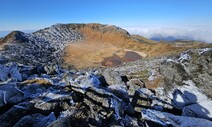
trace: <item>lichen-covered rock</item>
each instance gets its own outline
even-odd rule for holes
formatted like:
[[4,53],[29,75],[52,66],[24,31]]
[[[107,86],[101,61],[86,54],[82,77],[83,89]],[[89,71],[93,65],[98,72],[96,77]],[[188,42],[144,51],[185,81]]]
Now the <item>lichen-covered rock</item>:
[[144,81],[143,83],[142,80],[138,79],[131,79],[131,80],[127,82],[127,86],[129,87],[128,92],[129,95],[132,96],[135,94],[135,91],[145,87]]
[[141,109],[144,108],[148,108],[148,107],[150,108],[151,107],[152,99],[152,98],[154,95],[150,90],[143,88],[144,89],[140,89],[136,90],[132,100],[132,104],[134,108],[135,111],[137,112],[141,112]]
[[122,114],[123,113],[121,100],[111,93],[108,92],[102,89],[91,87],[89,88],[88,88],[85,94],[85,97],[83,101],[90,109],[91,110],[92,118],[93,119],[97,121],[110,118],[111,117],[115,117],[115,119],[119,119]]
[[118,71],[106,70],[103,72],[103,75],[106,81],[109,85],[116,84],[123,84],[123,83],[120,73]]

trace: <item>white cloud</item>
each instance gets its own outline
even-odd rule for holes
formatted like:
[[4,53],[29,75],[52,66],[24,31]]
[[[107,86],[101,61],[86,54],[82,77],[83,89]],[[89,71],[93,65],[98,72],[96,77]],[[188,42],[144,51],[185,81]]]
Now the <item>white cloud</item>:
[[207,42],[212,43],[212,26],[190,26],[188,27],[123,27],[131,34],[138,34],[147,38],[160,37],[164,38],[169,37],[173,37],[179,39],[188,39],[199,40]]

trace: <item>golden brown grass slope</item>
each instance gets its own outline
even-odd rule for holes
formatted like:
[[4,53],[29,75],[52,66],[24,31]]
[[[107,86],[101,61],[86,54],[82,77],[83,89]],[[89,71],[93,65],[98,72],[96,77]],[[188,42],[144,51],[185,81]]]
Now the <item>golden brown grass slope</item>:
[[155,57],[174,54],[181,52],[190,48],[195,48],[204,47],[205,44],[201,43],[193,43],[189,45],[169,43],[163,42],[158,43],[147,39],[138,35],[129,35],[126,30],[120,29],[117,30],[115,26],[103,26],[99,24],[88,24],[78,28],[81,33],[83,33],[85,39],[83,41],[74,43],[65,48],[65,50],[64,61],[66,65],[73,65],[77,68],[83,68],[90,67],[101,66],[101,62],[106,58],[113,57],[111,56],[116,55],[122,58],[127,52],[127,51],[131,51],[135,52],[139,54],[143,57]]

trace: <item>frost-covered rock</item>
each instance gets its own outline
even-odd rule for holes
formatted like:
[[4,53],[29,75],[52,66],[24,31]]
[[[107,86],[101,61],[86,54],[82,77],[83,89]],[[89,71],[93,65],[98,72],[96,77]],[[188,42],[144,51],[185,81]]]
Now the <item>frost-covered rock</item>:
[[31,101],[31,103],[35,103],[35,108],[43,110],[48,110],[46,111],[50,110],[52,111],[59,107],[62,108],[62,102],[65,101],[63,102],[69,101],[67,102],[72,102],[72,96],[71,98],[70,94],[60,93],[48,92],[46,92],[42,94],[41,93],[40,97],[35,99]]
[[183,113],[182,115],[184,116],[188,116],[193,117],[202,118],[210,120],[212,120],[212,101],[210,100],[206,101],[205,101],[198,103],[193,104],[183,107]]
[[[135,62],[114,68],[110,68],[75,70],[70,70],[62,69],[57,66],[55,67],[51,66],[47,69],[43,66],[29,66],[18,64],[5,63],[0,65],[1,73],[0,78],[0,120],[1,126],[18,126],[25,125],[57,127],[58,126],[138,126],[211,126],[212,111],[211,110],[212,102],[210,97],[211,85],[211,50],[196,50],[190,50],[178,56],[173,57],[166,61],[166,58],[144,60]],[[33,39],[32,35],[26,35],[25,39],[29,38]],[[49,37],[45,35],[38,36],[45,36],[46,39],[55,37]],[[103,72],[107,72],[105,77]],[[39,41],[43,42],[41,37]],[[105,78],[108,83],[103,79]],[[57,115],[57,121],[55,117]]]
[[142,111],[142,118],[147,121],[147,125],[152,126],[166,126],[183,127],[191,127],[208,126],[212,126],[212,122],[208,120],[197,118],[181,116],[176,116],[172,114],[148,109],[146,110],[147,109],[143,110]]
[[9,69],[7,66],[3,65],[0,64],[0,71],[1,69],[0,76],[0,81],[6,81],[8,79]]
[[182,113],[184,116],[188,116],[201,118],[210,119],[212,118],[212,111],[210,107],[212,106],[212,100],[202,93],[200,89],[190,80],[182,82],[185,84],[182,86],[178,86],[171,95],[172,101],[174,106],[179,109],[182,109]]
[[127,92],[127,86],[123,84],[115,84],[117,85],[112,85],[108,86],[107,90],[115,95],[120,98],[124,101],[129,101],[129,96]]
[[18,81],[22,81],[22,76],[19,71],[18,65],[16,64],[12,64],[9,69],[9,71],[11,78]]
[[38,31],[31,34],[25,33],[19,31],[15,31],[11,33],[7,36],[5,37],[4,42],[5,43],[4,50],[0,51],[1,53],[6,59],[24,64],[31,65],[36,65],[52,63],[56,64],[61,63],[64,48],[69,44],[76,41],[80,40],[84,37],[83,36],[80,32],[76,30],[70,25],[65,25],[62,24],[58,25],[54,25],[48,28],[43,29]]
[[109,70],[105,70],[103,73],[103,75],[106,81],[109,85],[116,84],[123,84],[123,83],[120,73],[117,71]]
[[0,65],[0,81],[5,81],[9,79],[10,78],[13,80],[22,81],[22,76],[19,71],[18,65],[13,63],[13,64],[7,66],[5,65]]
[[[200,88],[207,96],[211,97],[212,93],[211,91],[212,87],[212,75],[211,77],[212,71],[212,57],[211,59],[212,49],[210,48],[206,49],[193,49],[189,50],[186,52],[182,53],[178,58],[174,58],[178,60],[170,61],[165,61],[160,65],[159,72],[164,76],[164,80],[165,82],[163,86],[167,90],[169,90],[174,87],[182,85],[184,81],[190,80],[196,84],[198,88]],[[201,52],[203,53],[198,53]]]
[[21,103],[20,103],[16,105],[12,106],[12,108],[11,108],[3,114],[1,115],[0,116],[1,126],[6,127],[10,126],[14,126],[21,118],[27,115],[32,113],[34,109],[33,108],[33,104],[32,104],[28,102],[23,102]]
[[40,113],[25,116],[17,122],[14,126],[15,127],[29,126],[36,127],[44,127],[48,125],[57,119],[56,118],[56,117],[54,113],[53,112],[47,116],[45,116],[41,114],[38,114]]
[[[97,116],[93,119],[106,119],[112,115],[113,115],[119,119],[122,113],[122,104],[120,99],[111,93],[106,91],[105,90],[93,87],[89,87],[91,88],[88,88],[85,94],[85,97],[83,101],[87,106],[89,106],[92,112],[92,114],[96,114],[93,116]],[[96,105],[97,107],[94,106]],[[98,107],[97,105],[98,103]],[[97,115],[98,114],[100,115]]]
[[8,84],[4,85],[1,85],[0,88],[0,101],[1,99],[0,103],[0,107],[1,107],[7,104],[14,104],[20,102],[24,99],[24,94],[18,89],[17,88],[15,84]]

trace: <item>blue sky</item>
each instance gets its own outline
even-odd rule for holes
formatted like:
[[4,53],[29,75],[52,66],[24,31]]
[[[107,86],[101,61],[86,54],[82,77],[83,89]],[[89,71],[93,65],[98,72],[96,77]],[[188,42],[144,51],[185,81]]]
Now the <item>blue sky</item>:
[[106,1],[100,0],[0,0],[0,30],[21,30],[38,29],[49,26],[56,23],[89,23],[94,22],[106,24],[112,24],[120,26],[204,26],[211,25],[212,21],[212,0],[104,0]]

